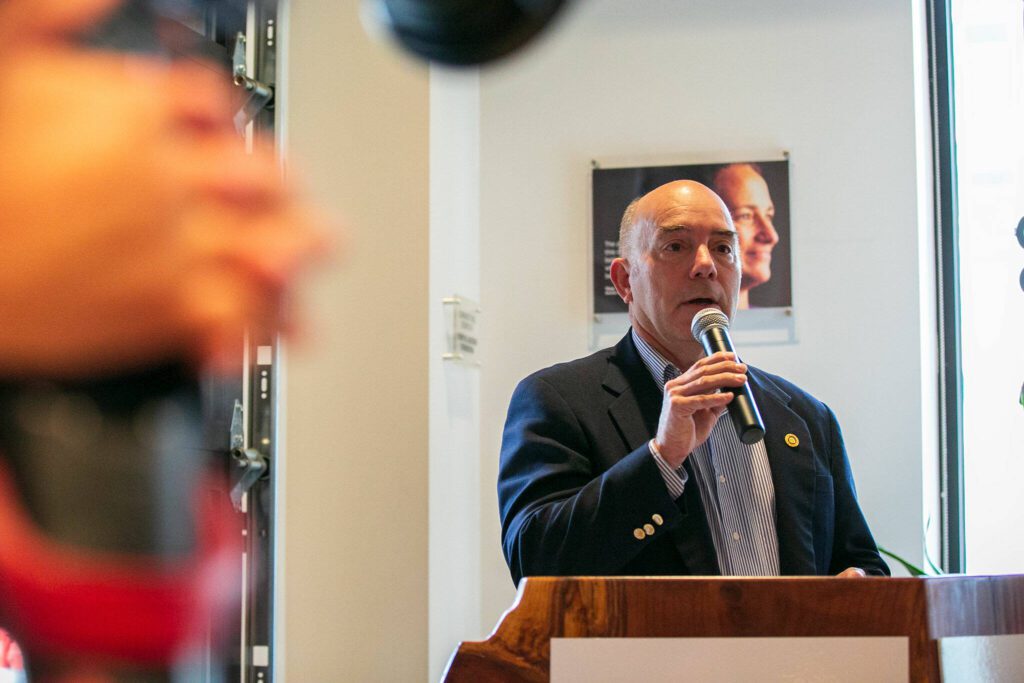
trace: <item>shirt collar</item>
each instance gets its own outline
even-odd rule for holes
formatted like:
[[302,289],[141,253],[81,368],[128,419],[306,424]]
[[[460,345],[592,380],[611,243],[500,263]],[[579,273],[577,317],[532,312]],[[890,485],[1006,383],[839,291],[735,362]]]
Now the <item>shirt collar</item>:
[[664,390],[664,378],[666,368],[670,366],[678,371],[672,363],[667,360],[639,335],[636,330],[631,328],[631,334],[635,345],[644,363],[659,389]]

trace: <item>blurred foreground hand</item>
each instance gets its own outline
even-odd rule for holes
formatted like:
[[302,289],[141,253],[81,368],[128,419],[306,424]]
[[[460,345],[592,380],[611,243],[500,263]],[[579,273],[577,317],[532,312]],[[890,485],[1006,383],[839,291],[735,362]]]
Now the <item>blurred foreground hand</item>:
[[168,63],[144,56],[107,53],[78,46],[76,36],[119,4],[119,0],[0,0],[0,233],[0,378],[44,377],[78,378],[170,360],[186,360],[205,367],[237,361],[246,325],[262,333],[293,328],[286,301],[297,275],[326,250],[324,235],[310,211],[284,183],[271,149],[260,146],[249,156],[230,123],[236,103],[227,76],[194,64]]

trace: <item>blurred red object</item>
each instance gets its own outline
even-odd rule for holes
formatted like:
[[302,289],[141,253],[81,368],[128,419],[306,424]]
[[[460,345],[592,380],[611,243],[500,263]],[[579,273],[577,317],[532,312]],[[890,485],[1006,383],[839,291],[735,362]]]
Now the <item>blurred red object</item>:
[[154,667],[173,663],[186,653],[201,646],[208,633],[222,627],[238,592],[233,588],[240,549],[229,508],[205,498],[200,515],[199,545],[194,556],[170,565],[144,557],[99,553],[61,545],[41,534],[18,503],[19,497],[5,466],[0,461],[0,565],[0,622],[12,629],[31,658],[117,662]]

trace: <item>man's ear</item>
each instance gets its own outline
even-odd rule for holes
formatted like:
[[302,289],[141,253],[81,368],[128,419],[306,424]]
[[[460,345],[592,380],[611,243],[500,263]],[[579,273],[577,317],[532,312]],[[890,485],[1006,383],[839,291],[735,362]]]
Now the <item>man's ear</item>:
[[630,280],[629,263],[625,258],[619,257],[613,260],[610,265],[610,277],[620,298],[627,304],[631,303],[632,299]]

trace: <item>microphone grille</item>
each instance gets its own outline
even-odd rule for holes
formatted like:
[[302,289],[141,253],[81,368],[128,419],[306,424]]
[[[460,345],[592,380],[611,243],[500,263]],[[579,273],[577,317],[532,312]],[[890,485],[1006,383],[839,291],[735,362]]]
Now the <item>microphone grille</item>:
[[728,329],[729,325],[729,319],[719,308],[709,307],[698,311],[693,318],[691,326],[691,332],[694,338],[699,342],[704,333],[713,327],[722,327]]

